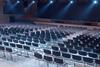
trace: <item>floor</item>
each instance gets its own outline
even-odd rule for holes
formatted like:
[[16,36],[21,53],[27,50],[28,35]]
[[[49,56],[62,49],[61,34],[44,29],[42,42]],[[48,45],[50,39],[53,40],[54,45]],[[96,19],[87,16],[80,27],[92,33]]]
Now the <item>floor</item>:
[[0,59],[0,67],[93,67],[95,66],[88,65],[84,66],[84,64],[80,63],[67,62],[69,63],[64,65],[64,66],[51,63],[53,64],[50,64],[50,62],[48,66],[47,62],[41,61],[39,61],[35,59],[27,59],[23,61],[15,62],[8,61],[3,59]]

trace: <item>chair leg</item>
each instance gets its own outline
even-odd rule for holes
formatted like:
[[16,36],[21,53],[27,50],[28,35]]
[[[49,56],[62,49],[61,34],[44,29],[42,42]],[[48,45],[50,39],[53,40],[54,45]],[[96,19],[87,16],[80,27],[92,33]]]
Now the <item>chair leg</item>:
[[86,67],[86,64],[84,62],[84,67]]
[[95,67],[100,67],[100,64],[96,64]]
[[65,67],[65,64],[62,66]]
[[14,56],[14,54],[13,55],[12,53],[11,58],[13,62],[15,61]]
[[0,58],[3,58],[4,56],[4,52],[0,51]]
[[58,67],[59,67],[58,63],[57,66]]
[[11,60],[13,61],[14,60],[12,54],[10,54],[11,56]]
[[64,66],[64,67],[68,67],[68,63],[67,62]]
[[4,57],[3,57],[5,60],[6,56],[5,51],[4,53],[3,51]]
[[95,67],[97,67],[97,64],[95,64]]
[[[38,65],[38,67],[41,67],[40,64],[39,60],[36,60],[36,64]],[[37,64],[38,63],[38,64]]]
[[7,57],[7,53],[5,51],[5,57],[3,57],[7,60],[8,60]]
[[49,63],[47,61],[47,67],[49,67]]
[[39,65],[39,67],[42,67],[40,65],[40,61],[38,61]]
[[28,52],[27,53],[28,58],[30,58],[30,56]]
[[75,61],[74,63],[74,67],[75,67]]

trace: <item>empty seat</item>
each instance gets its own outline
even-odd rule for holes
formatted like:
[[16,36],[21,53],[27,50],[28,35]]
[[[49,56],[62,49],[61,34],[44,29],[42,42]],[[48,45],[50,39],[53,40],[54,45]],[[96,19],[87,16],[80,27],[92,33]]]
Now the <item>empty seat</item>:
[[14,43],[10,43],[11,48],[12,47],[16,47]]
[[20,40],[21,38],[20,37],[16,37],[16,40]]
[[60,47],[64,47],[64,44],[60,43],[58,43],[59,48]]
[[22,48],[22,45],[18,44],[17,43],[17,48]]
[[21,39],[22,41],[26,41],[26,37],[22,37]]
[[38,47],[39,45],[35,43],[32,43],[32,46]]
[[98,57],[97,54],[92,53],[88,53],[89,57],[96,58]]
[[54,58],[54,62],[56,62],[58,64],[63,64],[64,63],[63,60],[64,59]]
[[58,51],[60,49],[58,47],[54,46],[52,46],[52,50]]
[[81,56],[73,55],[72,54],[72,58],[75,60],[81,61],[82,59],[82,57]]
[[62,48],[61,46],[60,51],[65,52],[69,51],[66,49],[68,48]]
[[30,42],[26,42],[26,46],[27,45],[31,46],[31,43]]
[[46,36],[45,41],[47,41],[47,42],[51,41],[50,36],[48,39]]
[[20,44],[24,44],[24,41],[19,41]]
[[56,56],[60,56],[60,52],[54,51],[52,51],[53,55]]
[[4,42],[5,47],[6,46],[9,46],[9,43],[8,42]]
[[78,51],[79,54],[83,56],[87,56],[87,53],[83,51]]
[[18,40],[13,40],[14,43],[18,43]]
[[100,49],[98,50],[99,49],[94,49],[93,52],[96,53],[100,54]]
[[95,63],[98,64],[100,64],[100,59],[95,59]]
[[2,46],[0,46],[0,50],[4,51],[6,49]]
[[1,39],[4,41],[8,40],[4,37]]
[[31,34],[32,38],[35,34],[35,32],[31,32],[30,36]]
[[93,63],[93,59],[92,58],[84,57],[83,56],[83,60],[84,62]]
[[8,52],[12,52],[12,49],[10,48],[6,48],[7,53]]
[[75,54],[77,53],[77,50],[71,49],[69,49],[69,52]]
[[76,50],[82,50],[82,47],[76,46],[74,46]]
[[34,39],[34,42],[39,43],[39,40],[38,39]]
[[8,39],[9,43],[10,42],[14,41],[12,39]]
[[87,52],[91,52],[91,49],[89,48],[83,48],[83,50]]
[[66,47],[72,49],[73,49],[73,45],[70,43],[71,44],[67,44]]
[[30,47],[28,46],[23,46],[25,50],[30,50]]
[[32,38],[28,38],[27,40],[28,42],[32,42]]
[[62,57],[67,58],[71,58],[71,55],[67,53],[62,53]]
[[46,44],[47,43],[43,40],[40,40],[41,45],[42,44]]
[[44,53],[47,54],[51,54],[51,51],[46,49],[44,49]]
[[11,39],[15,39],[15,36],[10,36]]
[[42,55],[40,53],[36,53],[35,51],[34,55],[36,58],[41,59],[42,59]]
[[44,56],[44,60],[49,61],[49,62],[53,61],[52,57],[48,56]]
[[2,45],[2,41],[0,41],[0,45]]

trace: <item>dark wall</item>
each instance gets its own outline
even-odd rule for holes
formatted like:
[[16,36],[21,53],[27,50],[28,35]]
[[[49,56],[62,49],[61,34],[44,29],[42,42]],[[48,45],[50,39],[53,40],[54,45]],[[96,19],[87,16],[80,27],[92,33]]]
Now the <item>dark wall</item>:
[[[33,0],[20,0],[21,3],[14,8],[14,10],[9,10],[9,6],[8,6],[6,1],[8,0],[3,0],[5,1],[4,12],[7,14],[13,14],[18,15],[18,14],[20,15],[16,18],[20,17],[19,18],[23,17],[25,19],[32,19],[33,17],[42,18],[54,19],[59,20],[78,20],[93,21],[100,21],[100,2],[97,4],[93,6],[93,0],[74,0],[75,2],[74,4],[70,5],[70,7],[65,9],[64,15],[63,13],[61,16],[60,12],[61,14],[61,11],[63,11],[65,6],[67,6],[69,4],[70,0],[55,0],[53,4],[51,4],[47,7],[46,8],[46,4],[47,6],[50,0],[35,0],[36,1],[35,5],[32,5],[31,8],[26,11],[25,12],[25,8],[27,8],[27,7]],[[9,0],[10,2],[15,3],[16,3],[17,0]],[[44,9],[45,8],[47,9]]]
[[[36,12],[37,12],[37,3],[34,4],[32,4],[32,2],[33,0],[19,0],[20,1],[20,3],[16,4],[18,0],[4,0],[4,14],[6,14],[9,15],[9,17],[11,22],[14,22],[15,21],[15,22],[20,20],[22,22],[22,21],[27,21],[27,20],[30,21],[30,19],[34,19],[36,17]],[[14,8],[10,8],[13,7],[15,5],[15,7]],[[29,7],[30,4],[32,5]],[[11,3],[11,4],[10,3]],[[10,5],[9,4],[10,4]],[[15,4],[16,4],[16,5]]]
[[65,2],[67,3],[64,3],[56,2],[52,4],[43,12],[40,11],[45,7],[45,5],[48,3],[38,3],[38,17],[41,18],[57,19],[60,20],[60,19],[63,20],[78,20],[93,21],[100,21],[100,3],[99,3],[95,5],[92,5],[94,4],[90,1],[88,2],[77,2],[79,3],[76,2],[69,7],[68,9],[66,8],[67,9],[63,15],[62,16],[58,14],[62,13],[61,12],[61,10],[64,10],[62,9],[70,3]]

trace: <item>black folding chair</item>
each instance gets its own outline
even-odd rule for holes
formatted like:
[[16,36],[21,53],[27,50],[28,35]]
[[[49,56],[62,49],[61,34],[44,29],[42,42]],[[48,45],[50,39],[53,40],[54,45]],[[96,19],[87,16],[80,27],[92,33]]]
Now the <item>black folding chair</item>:
[[49,67],[49,63],[53,62],[53,61],[52,57],[44,55],[44,59],[47,63],[47,67]]
[[[40,53],[34,52],[34,56],[38,62],[39,63],[40,63],[41,60],[43,60],[43,57]],[[39,64],[37,65],[41,66]]]
[[55,58],[54,57],[54,61],[57,65],[57,67],[60,65],[64,65],[64,63],[63,59]]
[[[13,51],[12,48],[10,48],[6,47],[5,50],[6,52],[10,54],[11,58],[11,60],[13,60],[12,53],[13,55]],[[7,55],[6,54],[6,58],[8,61],[9,57],[7,59]]]

